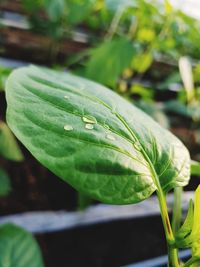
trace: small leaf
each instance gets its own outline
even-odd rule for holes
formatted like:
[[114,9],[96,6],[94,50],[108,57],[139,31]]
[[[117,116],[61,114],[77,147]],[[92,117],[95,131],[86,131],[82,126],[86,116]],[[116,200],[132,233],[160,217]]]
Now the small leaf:
[[8,175],[4,170],[0,168],[0,197],[6,196],[11,190],[11,185],[10,180]]
[[[7,116],[8,124],[17,137],[38,160],[58,176],[67,181],[79,191],[103,202],[115,204],[125,204],[139,202],[149,197],[156,190],[158,181],[165,193],[176,186],[183,186],[187,184],[190,176],[190,158],[187,149],[174,135],[161,127],[146,114],[112,91],[98,84],[76,76],[31,66],[15,70],[7,80],[6,95],[8,105]],[[95,122],[91,130],[86,129],[82,116],[90,116]],[[71,125],[74,129],[69,131],[64,130],[64,125]],[[66,95],[70,97],[67,101],[64,97]]]
[[[182,231],[180,228],[180,232],[177,233],[179,234],[177,237],[177,245],[181,248],[192,247],[197,246],[198,243],[199,245],[200,235],[200,189],[200,185],[199,185],[195,192],[194,209],[194,215],[192,211],[192,205],[190,201],[190,205],[187,218],[185,219],[187,220],[182,227]],[[185,238],[184,235],[184,234],[186,234]]]
[[23,159],[23,155],[15,139],[15,138],[8,127],[4,122],[0,121],[0,156],[2,156],[6,158],[7,159],[15,161],[22,161]]
[[134,57],[131,64],[132,68],[139,73],[143,73],[147,71],[151,65],[153,61],[153,58],[152,53],[148,52],[144,52],[146,53],[139,54]]
[[200,162],[195,161],[191,160],[191,174],[194,175],[200,175]]
[[183,248],[187,246],[192,244],[185,242],[185,238],[191,233],[193,225],[193,219],[194,215],[193,208],[193,201],[191,200],[190,199],[189,206],[186,218],[183,224],[176,234],[176,242],[178,247]]
[[198,258],[200,262],[200,184],[195,192],[195,196],[194,217],[194,223],[192,231],[191,236],[193,239],[194,240],[192,244],[192,257]]
[[40,250],[35,240],[32,235],[27,232],[19,227],[11,224],[7,224],[0,226],[0,266],[4,267],[44,267],[42,258]]
[[110,41],[107,41],[100,45],[96,48],[92,50],[91,57],[87,65],[86,76],[89,78],[107,85],[113,86],[116,84],[117,80],[124,70],[130,65],[132,58],[134,54],[134,49],[132,43],[124,37],[122,38],[114,39]]

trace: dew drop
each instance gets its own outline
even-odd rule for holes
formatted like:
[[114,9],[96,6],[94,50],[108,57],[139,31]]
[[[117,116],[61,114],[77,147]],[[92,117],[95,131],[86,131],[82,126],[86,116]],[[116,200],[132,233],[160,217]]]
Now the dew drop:
[[86,115],[82,117],[83,122],[91,124],[96,124],[97,122],[96,118],[92,116],[88,115]]
[[113,141],[116,140],[114,136],[109,134],[108,135],[107,133],[106,138]]
[[94,125],[92,124],[87,123],[86,125],[85,123],[85,128],[89,130],[90,130],[94,129]]
[[69,96],[65,95],[64,97],[65,99],[69,99]]
[[65,125],[64,128],[64,130],[68,131],[72,131],[73,129],[74,128],[70,125]]

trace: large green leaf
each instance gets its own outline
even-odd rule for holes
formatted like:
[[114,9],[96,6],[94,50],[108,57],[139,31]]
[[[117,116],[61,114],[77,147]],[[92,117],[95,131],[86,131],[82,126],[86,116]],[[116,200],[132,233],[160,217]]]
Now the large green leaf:
[[167,191],[176,186],[183,186],[187,184],[189,179],[190,160],[188,151],[178,139],[160,126],[147,115],[127,101],[105,87],[91,81],[71,75],[31,66],[15,70],[8,79],[6,89],[6,94],[8,106],[7,115],[8,124],[18,138],[40,162],[61,178],[83,193],[88,194],[93,198],[107,203],[124,204],[139,202],[149,197],[156,189],[156,181],[160,181],[163,191]]
[[8,175],[4,170],[0,168],[0,197],[5,196],[11,191],[11,185],[10,180]]
[[0,267],[44,267],[43,262],[40,250],[35,240],[31,234],[20,228],[11,224],[7,224],[0,226]]
[[23,159],[23,155],[12,133],[8,127],[4,122],[0,121],[0,156],[2,156],[10,160],[17,161],[22,161]]
[[100,45],[96,48],[92,50],[91,57],[88,63],[87,67],[86,76],[94,80],[105,84],[114,86],[116,84],[117,80],[125,68],[126,68],[130,65],[132,58],[134,54],[134,49],[132,43],[128,39],[124,38],[118,38],[111,40],[107,41]]

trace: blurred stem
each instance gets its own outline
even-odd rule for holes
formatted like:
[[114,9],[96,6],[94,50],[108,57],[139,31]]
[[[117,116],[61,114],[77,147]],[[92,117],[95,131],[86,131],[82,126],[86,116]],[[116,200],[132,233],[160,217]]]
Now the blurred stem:
[[79,210],[83,210],[87,208],[92,202],[92,199],[86,195],[80,192],[78,192],[78,204],[77,209]]
[[105,39],[110,40],[111,40],[116,32],[121,18],[124,12],[125,8],[126,7],[122,7],[120,6],[114,16],[108,31],[105,37]]
[[172,228],[174,235],[180,227],[182,215],[182,194],[183,190],[182,187],[175,187],[174,190],[174,200],[172,212]]

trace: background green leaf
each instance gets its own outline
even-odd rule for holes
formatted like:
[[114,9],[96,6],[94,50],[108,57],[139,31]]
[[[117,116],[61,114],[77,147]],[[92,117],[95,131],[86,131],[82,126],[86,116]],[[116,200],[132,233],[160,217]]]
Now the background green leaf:
[[116,84],[118,78],[125,68],[129,66],[131,62],[132,58],[134,54],[134,49],[132,43],[128,39],[124,38],[119,38],[108,41],[101,44],[96,48],[91,51],[91,57],[87,65],[86,74],[87,77],[96,81],[112,86]]
[[156,189],[155,179],[159,179],[164,193],[176,186],[183,186],[187,184],[190,176],[190,158],[187,149],[176,137],[160,126],[147,115],[127,101],[105,87],[91,81],[68,74],[61,73],[31,66],[14,71],[8,79],[6,93],[8,106],[7,115],[7,120],[10,127],[15,134],[39,161],[57,175],[69,183],[81,192],[87,194],[92,198],[108,203],[121,204],[136,203],[149,197]]
[[11,191],[11,185],[10,180],[8,175],[4,170],[0,168],[0,197],[5,196]]
[[23,159],[23,155],[15,139],[15,138],[8,127],[4,122],[0,121],[0,156],[2,156],[6,158],[7,159],[15,161],[22,161]]
[[19,227],[11,224],[8,224],[0,226],[0,266],[3,267],[44,267],[39,247],[32,235]]
[[200,175],[200,162],[194,161],[192,159],[191,164],[191,174],[194,175]]

